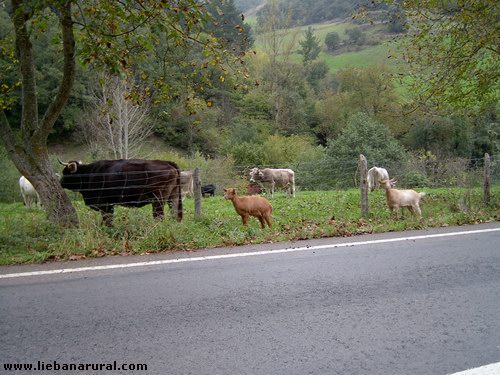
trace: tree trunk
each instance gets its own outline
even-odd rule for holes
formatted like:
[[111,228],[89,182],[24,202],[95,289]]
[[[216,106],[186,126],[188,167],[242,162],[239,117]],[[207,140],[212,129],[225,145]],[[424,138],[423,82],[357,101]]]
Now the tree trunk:
[[[32,184],[40,196],[42,207],[46,211],[48,220],[57,225],[63,227],[73,227],[78,226],[78,216],[68,196],[60,184],[59,179],[55,174],[51,165],[46,147],[37,152],[21,152],[27,156],[23,157],[17,155],[11,158],[17,168]],[[36,158],[31,158],[32,154]]]

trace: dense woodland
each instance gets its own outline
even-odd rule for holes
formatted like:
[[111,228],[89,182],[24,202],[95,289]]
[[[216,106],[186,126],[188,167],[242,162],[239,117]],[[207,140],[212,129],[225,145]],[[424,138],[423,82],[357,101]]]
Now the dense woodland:
[[[132,60],[133,51],[124,59],[113,50],[115,41],[100,36],[101,50],[96,51],[84,43],[85,31],[76,30],[77,58],[75,81],[69,101],[58,117],[48,138],[49,147],[64,145],[64,154],[70,156],[72,147],[85,150],[80,156],[89,161],[105,158],[148,157],[143,147],[153,139],[162,141],[155,154],[166,150],[186,168],[190,157],[227,160],[235,167],[266,166],[295,166],[298,171],[298,185],[304,189],[324,189],[352,185],[358,154],[364,153],[371,164],[380,164],[406,173],[407,181],[415,186],[428,183],[449,183],[457,172],[471,162],[451,163],[457,161],[480,159],[487,153],[497,156],[500,149],[500,121],[498,115],[498,86],[464,104],[438,92],[423,99],[413,84],[422,84],[418,77],[409,76],[414,67],[395,55],[385,64],[366,64],[362,67],[347,66],[334,70],[323,59],[390,43],[394,48],[401,42],[400,57],[405,53],[403,40],[413,30],[407,24],[405,11],[397,4],[374,5],[370,2],[336,0],[269,1],[258,9],[256,17],[249,19],[241,14],[265,3],[261,1],[215,0],[205,10],[207,16],[197,32],[198,39],[216,38],[219,51],[224,50],[225,56],[213,56],[199,40],[188,38],[181,43],[171,38],[170,32],[153,25],[138,29],[135,42],[144,46]],[[47,8],[29,24],[35,61],[39,116],[45,114],[58,90],[63,70],[58,12]],[[21,123],[22,106],[19,67],[15,51],[10,1],[0,4],[1,75],[2,89],[0,102],[11,129],[22,134]],[[345,33],[331,32],[320,38],[316,35],[317,23],[339,22],[348,18]],[[498,45],[482,58],[485,64],[497,64],[492,57],[498,58]],[[2,164],[8,165],[6,150],[1,151]],[[490,84],[498,84],[498,75]],[[331,169],[338,171],[332,179]]]

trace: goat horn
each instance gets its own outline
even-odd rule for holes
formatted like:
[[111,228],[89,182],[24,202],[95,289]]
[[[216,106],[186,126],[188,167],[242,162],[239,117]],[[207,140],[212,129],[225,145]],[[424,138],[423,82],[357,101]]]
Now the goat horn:
[[58,156],[57,158],[58,162],[62,165],[67,166],[70,164],[68,163],[62,162],[59,158]]

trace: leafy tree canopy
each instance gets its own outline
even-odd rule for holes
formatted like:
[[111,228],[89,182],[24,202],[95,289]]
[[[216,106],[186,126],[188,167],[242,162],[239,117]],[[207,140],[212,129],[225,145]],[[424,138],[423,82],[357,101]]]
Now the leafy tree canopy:
[[252,46],[254,41],[251,32],[251,26],[244,22],[244,17],[237,9],[233,0],[217,0],[207,3],[207,9],[214,21],[208,25],[213,34],[224,44],[238,52],[242,52],[247,50]]
[[366,115],[367,114],[359,113],[351,116],[348,121],[347,126],[339,137],[328,142],[327,151],[331,159],[333,170],[345,176],[338,176],[345,179],[345,184],[351,183],[353,174],[356,170],[360,154],[366,155],[369,165],[381,165],[390,169],[391,166],[398,165],[407,158],[405,150],[391,134],[387,127]]
[[[432,1],[408,0],[400,3],[406,12],[409,32],[401,44],[405,60],[410,63],[415,81],[415,88],[418,92],[422,101],[427,102],[432,99],[439,105],[450,105],[456,108],[479,109],[500,102],[500,3],[496,0],[468,1],[470,0]],[[387,0],[388,4],[397,2],[392,0]]]
[[[133,0],[64,0],[54,1],[34,0],[30,1],[12,0],[0,4],[7,13],[10,26],[0,30],[4,34],[0,46],[2,66],[9,60],[18,69],[21,88],[21,115],[19,119],[19,135],[5,111],[12,103],[9,96],[13,93],[17,82],[2,81],[2,98],[0,104],[0,138],[18,171],[29,178],[38,192],[50,220],[64,226],[75,226],[78,221],[75,210],[54,174],[48,155],[47,140],[57,120],[66,106],[74,88],[77,56],[85,64],[122,76],[138,76],[145,81],[153,83],[155,91],[159,92],[157,101],[167,98],[173,94],[182,95],[200,93],[213,82],[214,72],[222,83],[231,72],[241,72],[241,56],[232,54],[217,37],[207,31],[206,26],[212,19],[203,4],[196,0],[180,0],[173,2],[150,0],[137,1]],[[35,46],[38,34],[46,32],[50,25],[58,25],[53,41],[58,58],[62,62],[60,76],[56,79],[55,90],[44,113],[39,113],[39,93],[37,89],[39,78],[36,74]],[[188,58],[176,61],[183,83],[190,83],[189,90],[182,91],[181,86],[173,86],[164,71],[157,69],[158,75],[149,78],[147,72],[141,71],[142,63],[153,55],[158,55],[159,47],[165,48],[163,58],[181,52]],[[132,89],[126,98],[138,102],[154,90],[147,86],[142,89]],[[231,70],[233,61],[235,68]]]

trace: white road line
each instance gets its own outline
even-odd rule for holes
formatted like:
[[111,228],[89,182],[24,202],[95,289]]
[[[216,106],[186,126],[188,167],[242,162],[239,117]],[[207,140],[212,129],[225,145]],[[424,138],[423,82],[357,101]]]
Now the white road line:
[[65,268],[52,270],[2,274],[0,279],[34,276],[41,276],[55,274],[73,273],[80,272],[138,267],[160,265],[175,263],[191,262],[208,260],[212,260],[241,257],[264,255],[305,251],[333,248],[350,247],[374,244],[397,242],[435,238],[457,236],[493,232],[500,231],[500,228],[493,228],[489,229],[474,230],[427,235],[404,237],[397,238],[354,242],[350,242],[335,244],[278,249],[252,252],[205,256],[185,258],[169,259],[165,260],[140,262],[124,264],[117,264],[85,267],[73,268]]
[[451,375],[496,375],[500,374],[500,362],[496,363],[495,363],[488,365],[483,366],[452,374],[448,374]]

